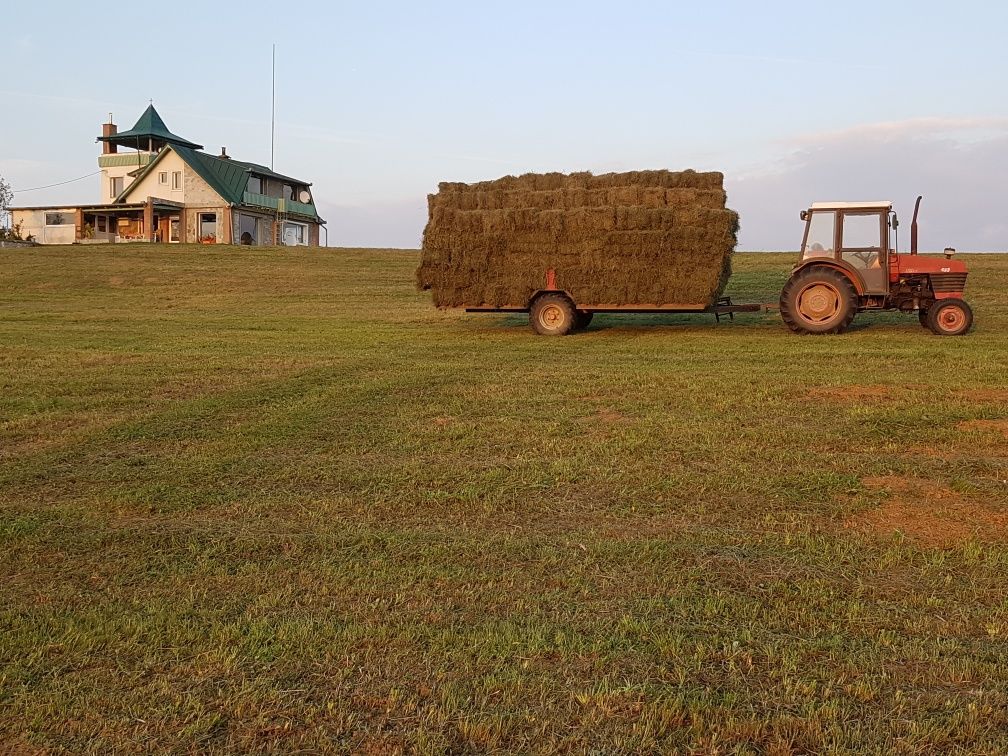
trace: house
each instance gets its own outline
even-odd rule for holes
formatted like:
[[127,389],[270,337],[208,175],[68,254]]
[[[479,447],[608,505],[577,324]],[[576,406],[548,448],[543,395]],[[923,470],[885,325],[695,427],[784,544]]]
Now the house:
[[11,208],[12,222],[21,225],[22,235],[32,234],[41,244],[141,241],[269,245],[276,244],[318,246],[324,221],[318,216],[309,182],[281,174],[263,165],[232,159],[223,148],[218,156],[205,153],[200,145],[172,133],[151,104],[132,128],[120,133],[111,118],[102,128],[102,153],[97,160],[100,170],[100,197],[98,203],[82,205]]

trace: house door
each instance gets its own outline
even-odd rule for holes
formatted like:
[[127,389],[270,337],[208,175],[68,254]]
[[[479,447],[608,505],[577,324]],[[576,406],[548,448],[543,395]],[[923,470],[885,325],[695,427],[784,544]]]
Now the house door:
[[180,216],[174,215],[169,218],[169,232],[168,241],[171,243],[180,243]]
[[170,217],[159,217],[156,224],[157,232],[156,242],[163,243],[169,241],[170,227]]

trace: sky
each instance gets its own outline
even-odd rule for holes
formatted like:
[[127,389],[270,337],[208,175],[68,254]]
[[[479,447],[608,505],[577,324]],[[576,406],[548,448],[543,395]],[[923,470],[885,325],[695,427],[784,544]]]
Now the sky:
[[15,190],[15,206],[98,200],[98,176],[39,191],[24,191],[96,172],[97,136],[110,111],[121,129],[130,128],[151,100],[174,133],[240,159],[270,164],[271,50],[276,45],[275,170],[310,181],[320,213],[327,219],[329,245],[418,247],[426,217],[426,197],[442,181],[475,181],[531,171],[611,171],[659,168],[723,171],[730,205],[741,213],[740,249],[796,249],[802,237],[798,211],[819,200],[891,200],[906,221],[921,193],[921,249],[1008,251],[1008,44],[1008,4],[988,2],[686,2],[382,2],[174,3],[170,12],[137,6],[100,11],[78,2],[20,3],[4,10],[4,76],[0,86],[0,174]]

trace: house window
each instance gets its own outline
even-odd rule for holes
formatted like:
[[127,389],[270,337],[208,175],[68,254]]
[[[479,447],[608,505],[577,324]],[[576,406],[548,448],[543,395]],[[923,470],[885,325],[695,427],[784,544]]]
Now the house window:
[[108,229],[106,216],[96,216],[96,223],[97,231],[103,233],[107,232]]
[[171,216],[170,221],[170,234],[169,241],[174,243],[180,241],[180,216]]
[[258,241],[257,234],[257,217],[245,214],[239,214],[239,244],[255,245]]
[[215,243],[217,240],[217,213],[199,213],[199,241],[206,243]]
[[110,179],[110,194],[113,199],[119,196],[122,192],[124,188],[124,177],[114,177]]
[[172,174],[172,190],[180,190],[182,187],[182,171],[173,171]]
[[246,191],[255,194],[264,194],[263,187],[263,179],[258,176],[250,176],[248,180]]
[[283,243],[290,246],[303,245],[307,245],[307,226],[299,223],[293,223],[287,222],[284,226]]
[[159,173],[159,184],[164,185],[168,184],[168,171],[163,171]]
[[45,225],[48,226],[74,225],[74,221],[73,216],[69,213],[57,211],[58,212],[45,212]]

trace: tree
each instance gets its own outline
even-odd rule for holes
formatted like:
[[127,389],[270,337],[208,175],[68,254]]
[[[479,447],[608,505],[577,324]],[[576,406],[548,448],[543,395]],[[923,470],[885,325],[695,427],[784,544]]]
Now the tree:
[[[15,226],[11,226],[9,209],[13,200],[14,194],[9,184],[0,175],[0,240],[21,240],[21,223]],[[31,235],[28,240],[32,240]]]
[[14,195],[9,184],[0,175],[0,218],[6,217],[9,208],[13,200]]

